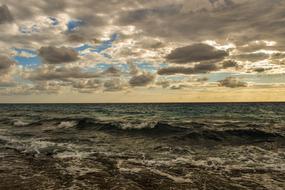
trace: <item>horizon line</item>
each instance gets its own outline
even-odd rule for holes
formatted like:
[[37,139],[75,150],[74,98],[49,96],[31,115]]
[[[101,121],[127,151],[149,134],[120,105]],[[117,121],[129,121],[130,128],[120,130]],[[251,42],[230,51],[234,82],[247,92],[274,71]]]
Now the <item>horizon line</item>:
[[227,101],[223,102],[13,102],[1,103],[0,101],[0,105],[19,104],[19,105],[22,104],[243,104],[254,103],[258,104],[267,103],[285,103],[285,101],[238,101],[234,102]]

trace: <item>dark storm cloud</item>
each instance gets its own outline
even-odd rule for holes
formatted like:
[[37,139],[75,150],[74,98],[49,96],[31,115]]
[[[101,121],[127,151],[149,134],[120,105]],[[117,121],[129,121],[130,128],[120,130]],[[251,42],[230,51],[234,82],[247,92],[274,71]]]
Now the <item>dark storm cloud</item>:
[[8,23],[13,22],[14,19],[7,5],[3,5],[1,6],[0,7],[0,24]]
[[155,77],[152,75],[148,73],[145,73],[140,75],[134,76],[129,80],[129,84],[132,86],[146,86],[150,84],[154,81]]
[[238,78],[234,77],[229,77],[223,80],[219,81],[219,85],[225,87],[233,88],[246,87],[248,86],[246,82],[240,81]]
[[43,58],[45,62],[51,64],[55,64],[66,63],[75,61],[79,59],[78,54],[76,51],[71,48],[63,47],[58,47],[49,46],[45,47],[41,47],[39,51],[39,55]]
[[0,54],[0,72],[1,74],[5,73],[4,74],[8,72],[10,70],[11,66],[15,65],[15,62],[11,60],[7,57],[5,56],[1,56]]
[[168,55],[166,57],[167,60],[171,62],[181,64],[193,62],[207,61],[212,60],[221,59],[229,55],[228,54],[227,52],[222,50],[219,50],[209,45],[205,44],[193,44],[195,45],[191,45],[183,47],[178,48],[174,50]]
[[219,68],[216,64],[212,63],[201,63],[199,64],[198,64],[193,67],[168,67],[160,69],[157,73],[160,75],[168,75],[183,74],[187,75],[188,74],[198,74],[207,73],[212,71],[216,71],[220,69]]

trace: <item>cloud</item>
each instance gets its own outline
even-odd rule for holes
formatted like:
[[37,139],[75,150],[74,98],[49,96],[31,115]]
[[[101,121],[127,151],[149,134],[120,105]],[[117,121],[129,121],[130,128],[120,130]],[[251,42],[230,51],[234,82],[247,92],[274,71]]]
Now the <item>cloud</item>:
[[234,60],[227,60],[223,62],[222,61],[222,66],[224,69],[238,67],[238,63]]
[[277,59],[285,59],[285,53],[275,53],[271,55],[271,59],[274,59],[272,60]]
[[251,42],[250,42],[244,45],[240,46],[237,48],[239,52],[243,52],[245,53],[249,52],[253,52],[264,49],[266,50],[267,49],[271,49],[275,47],[271,45],[271,46],[267,43],[269,42],[263,41],[253,41]]
[[67,81],[70,79],[80,79],[93,78],[97,78],[99,75],[95,73],[85,72],[84,73],[80,67],[75,67],[69,68],[63,67],[59,68],[53,67],[47,67],[45,68],[41,68],[37,70],[34,71],[27,76],[25,77],[28,79],[36,81],[43,81],[54,80]]
[[227,52],[223,50],[219,50],[209,45],[205,44],[195,44],[193,45],[177,48],[174,50],[168,55],[166,57],[167,60],[174,63],[181,64],[193,62],[197,62],[213,60],[222,59],[227,56],[229,56]]
[[93,92],[98,90],[101,89],[102,85],[102,82],[100,80],[96,79],[83,79],[78,80],[74,80],[72,83],[72,87],[77,90],[81,93],[93,93]]
[[137,65],[130,61],[128,61],[128,64],[127,62],[129,69],[129,73],[132,75],[137,75],[139,72],[139,68],[138,70]]
[[193,69],[194,69],[194,73],[207,73],[212,71],[216,71],[220,69],[217,65],[218,64],[212,63],[198,63],[200,64],[196,64]]
[[235,88],[243,87],[247,87],[248,85],[247,83],[239,80],[238,78],[234,77],[227,77],[226,79],[219,81],[219,85],[224,87]]
[[62,89],[62,84],[58,82],[54,81],[41,81],[34,84],[25,84],[19,85],[15,84],[12,86],[6,86],[10,88],[6,88],[3,90],[0,89],[0,94],[9,96],[22,95],[43,94],[49,94],[47,95],[54,94],[59,94],[61,89]]
[[154,81],[155,77],[154,75],[147,73],[142,73],[144,74],[134,76],[129,80],[129,84],[134,87],[137,86],[146,86],[150,84]]
[[[32,91],[36,93],[51,91],[56,92],[57,87],[84,93],[91,93],[95,91],[118,91],[138,86],[145,87],[149,86],[167,88],[184,88],[178,86],[190,83],[196,88],[205,89],[205,85],[216,85],[213,80],[223,79],[225,75],[224,69],[242,74],[248,72],[253,77],[258,77],[259,82],[264,80],[264,76],[261,72],[268,74],[285,72],[285,38],[284,19],[285,1],[279,0],[172,0],[157,0],[153,1],[137,0],[112,0],[108,2],[97,0],[81,0],[80,2],[67,0],[26,0],[22,2],[7,0],[2,0],[0,7],[0,31],[1,35],[0,44],[1,53],[7,58],[0,57],[0,74],[5,74],[5,80],[0,80],[2,86],[12,87],[16,84],[27,92]],[[36,53],[29,55],[16,52],[15,48],[29,50]],[[156,82],[155,75],[148,72],[163,75],[172,75],[181,74],[194,76],[158,76]],[[272,82],[284,83],[281,78]],[[205,73],[209,79],[209,83],[203,78]],[[236,80],[229,79],[231,84]],[[30,61],[38,62],[32,65]],[[106,70],[106,64],[111,65]]]
[[73,32],[71,33],[67,33],[66,36],[67,41],[74,44],[79,44],[86,43],[95,44],[100,43],[100,40],[99,40],[95,38],[93,38],[91,39],[83,35],[83,34]]
[[246,61],[255,62],[264,60],[269,58],[271,56],[265,53],[248,53],[246,54],[241,54],[232,56],[232,58],[233,58],[240,61]]
[[[127,16],[133,15],[133,17],[128,19],[124,19],[123,25],[134,25],[146,35],[155,36],[160,36],[172,41],[174,40],[182,42],[189,41],[203,41],[209,39],[216,39],[221,40],[230,39],[238,42],[242,44],[250,41],[262,39],[281,39],[284,32],[281,25],[284,24],[283,15],[285,3],[279,0],[274,1],[262,0],[233,0],[229,1],[219,0],[214,6],[207,0],[196,1],[182,0],[178,2],[172,2],[173,7],[181,5],[183,6],[171,14],[170,10],[168,14],[153,14],[151,10],[155,9],[155,8],[142,4],[138,9],[129,9]],[[160,5],[155,4],[157,9],[171,3],[168,0]],[[121,18],[127,18],[125,14],[121,14]]]
[[39,55],[43,58],[46,63],[51,64],[57,64],[73,62],[79,59],[78,54],[76,51],[71,48],[63,47],[59,47],[59,48],[52,46],[48,46],[46,47],[41,47],[39,51]]
[[10,23],[14,21],[14,19],[7,5],[3,5],[1,6],[0,7],[0,24]]
[[120,91],[124,89],[124,85],[122,84],[121,80],[107,80],[109,81],[105,81],[104,86],[104,91],[108,91],[112,92],[116,91]]
[[150,38],[143,38],[142,40],[137,42],[136,45],[141,47],[145,49],[156,49],[164,47],[166,45],[161,41],[156,39]]
[[170,81],[165,80],[161,80],[161,81],[156,82],[156,85],[161,86],[163,88],[167,88],[171,85]]
[[[1,2],[8,4],[17,20],[22,21],[32,20],[40,15],[52,15],[56,17],[66,15],[67,19],[78,19],[83,20],[87,24],[79,28],[79,33],[86,38],[89,39],[95,36],[101,36],[111,31],[124,32],[123,27],[131,25],[134,29],[133,33],[138,33],[142,36],[158,37],[173,42],[193,43],[211,39],[224,40],[228,39],[242,44],[259,39],[271,39],[277,41],[282,39],[284,31],[283,26],[283,15],[285,3],[279,0],[274,1],[262,0],[221,0],[211,3],[207,0],[202,0],[198,1],[194,0],[181,0],[177,1],[163,0],[158,0],[154,2],[138,0],[126,0],[106,2],[95,0],[83,0],[79,3],[74,1],[62,0],[59,2],[56,0],[26,0],[20,3],[16,1],[6,0],[2,0]],[[57,42],[52,39],[48,40]]]
[[158,74],[161,75],[168,75],[183,74],[194,74],[194,71],[192,67],[165,67],[167,68],[163,68],[157,71]]
[[103,72],[102,74],[105,75],[116,76],[120,76],[121,72],[120,70],[113,66],[110,67],[104,71]]
[[83,36],[79,34],[69,34],[71,35],[67,35],[67,40],[70,42],[79,43],[83,43],[87,41],[87,39]]
[[5,56],[1,56],[0,54],[0,72],[1,74],[5,74],[9,71],[12,66],[16,64],[15,62],[11,60],[7,57]]
[[54,81],[42,81],[35,84],[35,85],[31,87],[26,89],[26,93],[30,93],[43,94],[41,93],[50,94],[58,94],[60,91],[62,87],[63,86],[59,83]]
[[121,24],[134,24],[142,22],[145,20],[157,18],[157,17],[173,15],[179,13],[182,7],[181,5],[177,4],[173,4],[171,5],[163,5],[158,7],[148,8],[143,8],[132,10],[127,12],[123,12],[123,14],[121,14],[119,20],[117,21]]
[[260,73],[273,69],[271,68],[267,68],[257,67],[259,68],[254,68],[253,71],[259,73]]
[[216,64],[212,63],[200,63],[198,64],[197,64],[193,67],[168,67],[159,69],[157,72],[160,75],[166,75],[183,74],[187,75],[192,74],[196,74],[207,73],[212,71],[216,71],[220,69],[219,68]]
[[190,87],[188,85],[180,84],[178,85],[174,85],[169,88],[172,90],[179,90]]
[[195,79],[196,82],[205,82],[209,80],[210,79],[206,77],[203,77]]

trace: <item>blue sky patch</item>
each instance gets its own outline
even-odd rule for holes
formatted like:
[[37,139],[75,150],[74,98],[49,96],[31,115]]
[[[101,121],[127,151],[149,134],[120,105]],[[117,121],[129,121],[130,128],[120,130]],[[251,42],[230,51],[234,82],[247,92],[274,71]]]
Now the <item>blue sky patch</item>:
[[157,68],[151,63],[148,62],[144,60],[136,60],[135,59],[134,64],[138,66],[137,67],[145,71],[150,72],[156,72]]
[[[21,48],[13,48],[13,49],[16,53],[16,55],[12,57],[12,59],[21,65],[22,65],[26,67],[34,67],[42,63],[42,61],[40,57],[38,56],[36,51],[34,50],[27,49]],[[23,53],[25,53],[28,55],[26,56],[22,56]]]
[[202,77],[206,77],[210,80],[207,81],[212,82],[217,82],[223,80],[228,77],[232,77],[237,75],[237,73],[230,73],[227,72],[223,73],[213,73],[201,74],[198,76]]
[[76,30],[85,23],[83,22],[85,21],[79,20],[70,20],[67,24],[68,31],[71,32],[75,31]]
[[115,65],[115,67],[124,72],[128,72],[129,70],[129,65],[127,64],[119,64]]
[[99,72],[105,70],[110,67],[110,64],[102,63],[94,65],[87,67],[83,68],[83,71],[88,72],[95,72],[93,73]]
[[84,44],[78,47],[74,48],[74,50],[81,54],[80,52],[84,51],[88,49],[92,49],[95,47],[88,44]]
[[18,56],[14,56],[13,59],[14,60],[18,63],[26,67],[32,67],[32,68],[37,66],[42,63],[42,61],[40,57],[39,56],[33,57],[26,57]]
[[[79,53],[79,54],[84,55],[84,53],[81,53],[81,52],[89,49],[91,53],[92,52],[101,53],[106,50],[112,47],[114,41],[116,41],[119,37],[119,35],[117,34],[113,34],[110,38],[109,40],[103,41],[100,45],[96,46],[95,46],[88,44],[84,44],[78,47],[77,47],[73,49]],[[112,58],[109,54],[103,53],[104,54],[101,54],[107,58],[111,59]]]
[[119,35],[117,34],[113,34],[109,40],[104,41],[98,46],[96,46],[94,50],[91,51],[94,52],[101,53],[103,51],[108,49],[112,47],[114,41],[116,41],[119,37]]

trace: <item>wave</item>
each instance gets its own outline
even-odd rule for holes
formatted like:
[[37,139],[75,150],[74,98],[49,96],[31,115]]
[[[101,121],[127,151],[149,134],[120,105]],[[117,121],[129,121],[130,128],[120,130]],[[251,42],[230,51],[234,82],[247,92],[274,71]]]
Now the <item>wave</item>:
[[124,132],[137,133],[158,134],[172,134],[180,132],[185,132],[186,128],[181,127],[177,127],[166,123],[163,123],[155,121],[143,121],[139,122],[119,121],[101,121],[90,119],[80,119],[77,123],[76,128],[81,129],[92,129],[104,131]]
[[190,140],[195,141],[208,140],[218,142],[225,142],[238,143],[242,144],[251,142],[267,142],[279,140],[285,144],[285,140],[283,136],[279,134],[275,133],[267,132],[262,130],[246,128],[247,129],[236,129],[220,130],[222,131],[216,130],[210,130],[194,131],[187,134],[182,137],[183,140]]
[[35,122],[27,123],[20,121],[14,122],[14,126],[36,127],[36,126],[47,127],[53,126],[52,130],[64,129],[65,130],[71,129],[82,130],[94,130],[106,132],[121,133],[126,133],[132,135],[141,134],[139,135],[154,136],[174,136],[178,140],[186,141],[185,140],[196,142],[204,141],[227,142],[243,143],[252,142],[261,142],[274,141],[277,139],[284,143],[284,136],[278,133],[270,132],[263,130],[260,126],[251,124],[236,126],[237,124],[226,123],[219,127],[206,122],[191,122],[184,126],[183,123],[178,123],[174,124],[170,123],[151,120],[152,121],[142,120],[133,121],[121,120],[102,120],[95,118],[90,118],[86,117],[82,118],[54,118],[36,121]]
[[198,123],[190,123],[195,127],[186,127],[160,122],[153,122],[155,121],[148,122],[136,123],[126,122],[128,123],[120,122],[100,122],[92,120],[82,120],[77,124],[77,128],[84,129],[84,128],[93,129],[104,131],[110,131],[133,134],[139,134],[155,136],[161,136],[170,135],[174,136],[179,140],[190,140],[198,142],[202,140],[206,141],[225,142],[235,142],[239,143],[256,142],[268,142],[278,140],[285,143],[285,138],[281,134],[258,129],[261,126],[249,124],[244,127],[238,127],[229,124],[225,126],[221,129],[213,129],[208,127],[208,124]]

